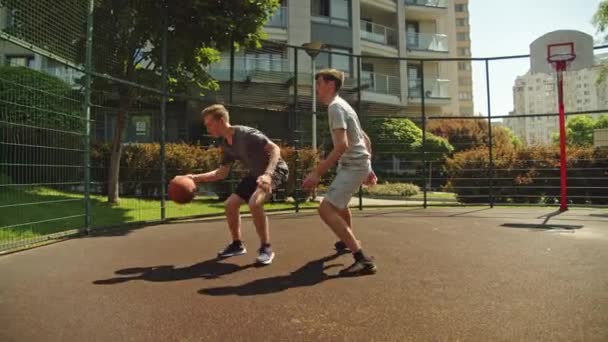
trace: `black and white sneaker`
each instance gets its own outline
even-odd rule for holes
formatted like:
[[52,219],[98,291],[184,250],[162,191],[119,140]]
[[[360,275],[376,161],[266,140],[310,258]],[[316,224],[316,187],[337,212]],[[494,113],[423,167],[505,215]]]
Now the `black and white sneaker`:
[[339,275],[344,277],[351,276],[368,275],[377,273],[377,268],[372,260],[358,260],[360,261],[355,261],[352,265],[340,271]]
[[256,259],[258,263],[265,265],[267,265],[271,264],[274,258],[275,254],[272,250],[270,246],[269,245],[267,246],[262,246],[258,251],[259,255]]
[[225,258],[233,256],[243,255],[247,252],[245,247],[242,242],[234,242],[233,240],[233,242],[223,249],[218,252],[218,257]]

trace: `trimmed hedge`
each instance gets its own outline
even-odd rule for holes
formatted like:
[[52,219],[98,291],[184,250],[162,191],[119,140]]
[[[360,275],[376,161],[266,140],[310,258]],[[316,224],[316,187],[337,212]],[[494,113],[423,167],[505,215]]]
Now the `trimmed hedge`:
[[[528,147],[517,150],[507,149],[494,149],[493,195],[495,203],[557,203],[560,195],[560,168],[559,149],[555,147]],[[568,198],[571,203],[586,204],[608,204],[608,150],[589,148],[568,148],[567,166],[568,170]],[[449,180],[446,190],[456,192],[458,201],[465,203],[489,203],[489,186],[490,166],[488,148],[479,148],[457,153],[446,162]]]
[[[120,172],[121,196],[159,197],[160,193],[160,145],[156,143],[142,143],[123,146]],[[201,173],[213,170],[219,167],[221,159],[221,149],[213,147],[209,148],[181,143],[168,143],[166,147],[166,155],[167,181],[177,175],[192,173]],[[281,146],[281,155],[288,164],[290,173],[284,192],[277,194],[281,197],[294,194],[296,189],[296,178],[301,179],[318,161],[318,154],[310,149],[297,150],[288,146]],[[107,179],[107,173],[110,157],[110,144],[96,144],[92,149],[92,178],[94,182],[105,183]],[[231,191],[231,181],[226,181],[206,184],[205,188],[218,194],[222,200]],[[238,180],[246,171],[238,161],[232,168],[232,180]],[[299,176],[295,175],[296,163]],[[100,191],[105,191],[105,187],[101,186]]]

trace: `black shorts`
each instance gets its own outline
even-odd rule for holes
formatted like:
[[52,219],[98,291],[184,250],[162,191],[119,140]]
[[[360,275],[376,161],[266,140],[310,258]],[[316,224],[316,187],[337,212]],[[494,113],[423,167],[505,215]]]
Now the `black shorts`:
[[[252,195],[258,187],[257,182],[257,177],[246,175],[237,186],[234,193],[240,197],[244,200],[248,202]],[[288,176],[288,171],[281,169],[277,169],[271,177],[271,186],[273,191],[277,190],[281,186],[285,184],[287,180]]]

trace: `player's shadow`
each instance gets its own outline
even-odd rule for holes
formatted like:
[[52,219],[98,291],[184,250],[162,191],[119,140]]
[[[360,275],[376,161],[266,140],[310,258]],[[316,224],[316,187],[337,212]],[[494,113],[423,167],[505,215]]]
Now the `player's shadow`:
[[233,264],[220,262],[222,259],[217,257],[212,259],[191,265],[186,267],[178,268],[172,265],[164,265],[145,267],[138,267],[122,269],[115,272],[119,276],[111,278],[93,281],[94,284],[101,285],[109,285],[121,283],[134,280],[142,280],[156,282],[163,282],[184,280],[200,278],[209,279],[213,279],[252,267],[256,266],[256,264],[250,264],[242,266]]
[[209,288],[202,289],[197,292],[200,294],[215,296],[222,296],[231,295],[246,296],[259,295],[280,292],[291,288],[309,286],[315,285],[327,280],[340,277],[337,275],[327,275],[324,271],[333,267],[341,266],[344,264],[337,264],[325,265],[326,262],[336,259],[341,254],[334,254],[308,262],[303,266],[287,275],[258,279],[242,285],[236,286],[229,286]]

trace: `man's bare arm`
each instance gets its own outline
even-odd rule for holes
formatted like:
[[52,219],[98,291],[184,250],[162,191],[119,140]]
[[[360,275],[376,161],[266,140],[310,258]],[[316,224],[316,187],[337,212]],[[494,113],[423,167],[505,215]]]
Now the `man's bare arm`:
[[320,177],[326,173],[329,169],[335,165],[345,151],[348,149],[349,145],[346,130],[344,129],[336,129],[332,131],[333,148],[327,158],[319,163],[315,169],[315,173]]
[[277,165],[280,158],[280,147],[274,143],[270,142],[266,144],[264,148],[265,152],[269,154],[269,159],[267,167],[264,173],[268,175],[272,175],[275,171]]
[[227,164],[228,165],[222,165],[218,168],[212,171],[206,173],[198,174],[191,175],[191,177],[196,183],[203,182],[212,182],[216,181],[221,180],[227,177],[231,169],[231,165]]

